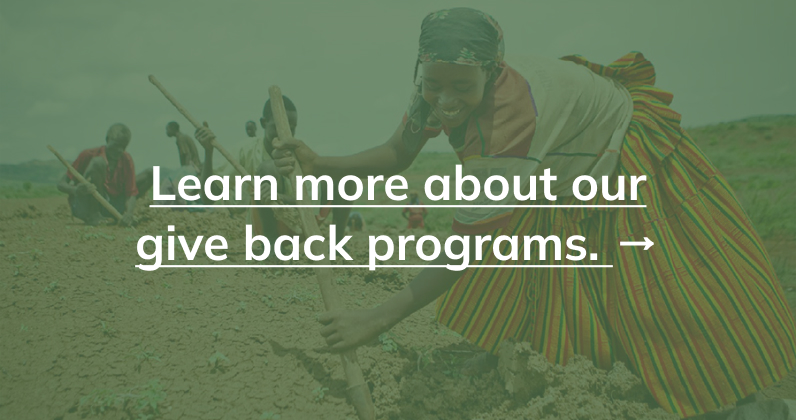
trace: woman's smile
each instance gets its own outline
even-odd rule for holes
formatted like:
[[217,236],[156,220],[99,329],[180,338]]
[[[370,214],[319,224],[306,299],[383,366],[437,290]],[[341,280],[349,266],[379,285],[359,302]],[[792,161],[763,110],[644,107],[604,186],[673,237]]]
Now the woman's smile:
[[447,126],[454,127],[460,125],[464,121],[460,121],[461,117],[466,116],[462,109],[465,107],[461,107],[453,109],[444,109],[438,106],[439,107],[435,107],[435,113],[440,120],[442,122]]
[[445,117],[450,118],[454,118],[461,112],[461,108],[460,108],[453,110],[447,110],[440,108],[439,109],[439,110],[442,114]]
[[434,112],[443,124],[449,127],[456,127],[464,123],[469,115],[480,103],[483,98],[485,86],[488,79],[488,72],[481,67],[447,63],[423,63],[422,67],[423,73],[422,94],[425,101],[432,105]]

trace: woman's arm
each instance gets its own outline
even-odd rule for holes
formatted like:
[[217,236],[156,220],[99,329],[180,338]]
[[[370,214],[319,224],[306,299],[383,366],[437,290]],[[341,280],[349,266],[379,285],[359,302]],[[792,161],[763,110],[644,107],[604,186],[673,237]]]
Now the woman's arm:
[[[430,303],[453,286],[462,274],[462,271],[455,271],[444,268],[426,268],[421,271],[409,285],[376,308],[364,310],[332,312],[321,314],[318,318],[319,322],[325,325],[320,332],[333,352],[341,352],[353,349],[370,341],[382,333],[387,331],[402,320]],[[434,265],[457,264],[443,254],[432,263]],[[461,254],[461,242],[453,242],[452,247],[452,253]],[[474,241],[471,240],[469,249],[472,253]]]
[[349,175],[364,177],[371,175],[393,175],[401,172],[409,167],[416,157],[423,144],[414,151],[407,150],[402,139],[404,126],[402,122],[386,143],[353,155],[341,157],[329,157],[319,156],[301,141],[295,140],[284,143],[274,151],[274,160],[280,172],[284,175],[290,175],[297,158],[300,163],[304,175],[328,175],[336,179]]
[[325,325],[320,332],[333,352],[343,352],[353,349],[367,343],[387,331],[402,320],[430,303],[445,292],[456,283],[462,273],[440,268],[426,268],[420,272],[410,284],[381,305],[373,309],[324,313],[318,316],[318,321]]

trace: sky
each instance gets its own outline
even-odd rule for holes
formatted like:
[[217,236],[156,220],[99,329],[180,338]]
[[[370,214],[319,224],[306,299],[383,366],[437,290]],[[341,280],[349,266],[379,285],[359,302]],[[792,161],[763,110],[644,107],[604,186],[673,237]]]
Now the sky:
[[[489,12],[503,27],[508,64],[513,54],[558,57],[576,53],[605,65],[631,51],[641,51],[656,66],[658,86],[674,93],[673,109],[683,114],[683,126],[691,127],[764,114],[796,114],[796,0],[743,2],[734,0],[592,1],[340,1],[96,1],[90,0],[47,2],[4,0],[0,4],[0,164],[52,158],[45,146],[51,144],[67,158],[74,158],[82,149],[103,145],[106,129],[118,121],[130,126],[133,136],[129,149],[139,169],[155,165],[178,167],[175,141],[165,136],[165,124],[175,119],[186,133],[193,135],[193,128],[146,79],[153,73],[196,119],[208,122],[222,144],[235,144],[245,139],[244,122],[259,119],[270,86],[276,84],[300,108],[297,136],[322,155],[344,155],[375,146],[389,139],[409,103],[420,24],[426,14],[439,8],[469,6]],[[430,151],[448,151],[450,147],[442,136],[427,146]]]

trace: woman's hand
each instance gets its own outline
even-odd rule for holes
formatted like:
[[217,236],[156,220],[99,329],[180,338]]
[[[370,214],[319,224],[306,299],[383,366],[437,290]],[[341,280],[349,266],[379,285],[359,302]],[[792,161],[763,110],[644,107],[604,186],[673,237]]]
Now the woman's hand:
[[213,143],[216,138],[215,134],[209,129],[207,122],[204,122],[204,126],[197,129],[195,133],[195,137],[198,142],[204,147],[206,151],[213,149]]
[[381,315],[377,309],[359,310],[330,312],[319,315],[318,320],[321,324],[325,325],[320,331],[331,351],[336,352],[343,352],[354,349],[376,338],[387,329],[385,320],[381,319]]
[[275,138],[272,143],[279,146],[273,152],[274,161],[280,174],[285,175],[290,175],[298,160],[304,175],[314,175],[315,163],[318,155],[313,151],[303,142],[299,140],[292,140],[285,142],[281,142]]

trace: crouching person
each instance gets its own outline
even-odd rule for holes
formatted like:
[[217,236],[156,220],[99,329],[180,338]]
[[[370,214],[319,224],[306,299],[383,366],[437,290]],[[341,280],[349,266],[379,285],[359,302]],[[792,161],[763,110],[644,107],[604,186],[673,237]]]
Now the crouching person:
[[90,184],[80,184],[68,170],[58,184],[58,190],[67,193],[72,215],[91,225],[99,224],[106,217],[112,216],[92,195],[93,190],[98,192],[124,216],[118,223],[123,226],[130,226],[133,222],[133,217],[138,191],[133,159],[125,150],[131,139],[130,129],[124,124],[117,123],[110,127],[106,136],[106,145],[82,151],[72,165]]

